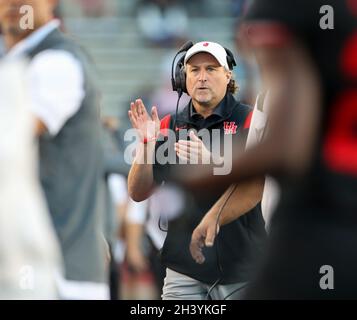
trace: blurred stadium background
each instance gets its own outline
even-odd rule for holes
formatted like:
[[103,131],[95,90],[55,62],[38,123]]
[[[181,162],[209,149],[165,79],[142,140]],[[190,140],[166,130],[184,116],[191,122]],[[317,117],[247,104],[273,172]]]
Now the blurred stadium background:
[[[153,41],[142,31],[139,15],[140,8],[146,4],[142,1],[136,0],[61,0],[60,12],[66,31],[73,35],[89,52],[93,58],[97,69],[100,87],[103,95],[102,104],[102,111],[104,116],[118,116],[123,119],[127,119],[127,111],[131,100],[141,96],[148,96],[170,81],[170,65],[176,49],[187,39],[198,41],[206,39],[218,42],[230,48],[234,48],[234,27],[236,20],[237,12],[244,1],[222,0],[167,1],[170,5],[175,2],[184,13],[188,19],[182,21],[182,11],[177,13],[180,17],[173,15],[172,19],[181,19],[181,37],[165,43],[160,43]],[[155,22],[148,15],[145,27],[147,30],[149,24]]]

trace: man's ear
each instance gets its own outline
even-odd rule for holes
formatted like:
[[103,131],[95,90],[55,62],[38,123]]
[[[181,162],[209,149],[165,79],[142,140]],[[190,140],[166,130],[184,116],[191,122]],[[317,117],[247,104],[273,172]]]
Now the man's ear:
[[227,84],[229,84],[229,83],[232,78],[232,71],[227,71],[227,75],[226,73],[227,79]]

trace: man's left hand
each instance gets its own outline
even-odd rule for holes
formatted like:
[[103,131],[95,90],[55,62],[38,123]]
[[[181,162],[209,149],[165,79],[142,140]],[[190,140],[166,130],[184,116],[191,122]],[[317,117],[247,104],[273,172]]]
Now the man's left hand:
[[211,160],[211,153],[206,147],[202,141],[198,138],[192,130],[189,134],[191,140],[188,141],[184,140],[179,140],[175,145],[175,149],[176,153],[180,159],[188,163],[193,164],[210,164]]

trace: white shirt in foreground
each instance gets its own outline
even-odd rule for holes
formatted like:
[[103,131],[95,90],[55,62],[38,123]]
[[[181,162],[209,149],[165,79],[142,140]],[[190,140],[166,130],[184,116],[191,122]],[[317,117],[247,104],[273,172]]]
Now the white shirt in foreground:
[[[247,139],[246,148],[248,148],[259,143],[263,139],[266,125],[267,121],[267,117],[269,105],[269,94],[267,93],[264,98],[262,95],[258,95],[254,108],[250,128]],[[266,176],[262,200],[261,203],[262,213],[266,224],[266,228],[269,228],[270,221],[272,213],[275,209],[278,201],[280,192],[279,187],[276,181],[270,176]]]

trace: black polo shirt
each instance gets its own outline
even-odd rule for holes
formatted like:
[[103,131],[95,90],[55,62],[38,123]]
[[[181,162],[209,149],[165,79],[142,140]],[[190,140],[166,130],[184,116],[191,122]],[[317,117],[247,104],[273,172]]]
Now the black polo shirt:
[[[260,208],[260,204],[242,217],[222,227],[213,248],[204,248],[206,260],[202,265],[195,263],[190,254],[189,247],[191,236],[194,229],[208,211],[226,190],[217,188],[213,191],[203,190],[185,195],[185,204],[182,214],[173,220],[169,220],[167,236],[161,254],[163,263],[171,269],[208,284],[214,283],[218,278],[222,279],[220,283],[225,284],[248,281],[255,261],[261,254],[264,241],[266,237],[264,222]],[[161,133],[166,134],[165,129],[172,129],[175,124],[176,137],[182,129],[194,129],[198,131],[204,128],[210,132],[214,129],[219,129],[222,137],[226,134],[231,134],[236,137],[241,136],[246,137],[253,108],[236,101],[231,94],[227,94],[210,116],[205,119],[195,110],[191,102],[179,113],[175,123],[174,115],[167,115],[161,122]],[[160,164],[156,161],[154,165],[154,178],[157,184],[160,184],[168,179],[170,170],[178,164]],[[163,141],[158,141],[156,145],[157,149],[162,145]]]

